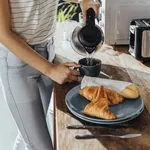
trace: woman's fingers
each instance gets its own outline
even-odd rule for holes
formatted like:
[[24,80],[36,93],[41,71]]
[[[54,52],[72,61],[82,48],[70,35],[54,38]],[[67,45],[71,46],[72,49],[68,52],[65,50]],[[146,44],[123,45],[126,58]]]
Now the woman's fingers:
[[66,66],[69,67],[80,67],[80,65],[74,62],[68,62],[63,64]]
[[72,70],[71,73],[71,75],[76,76],[80,76],[80,72],[76,70]]
[[93,2],[93,0],[85,0],[80,2],[80,6],[82,11],[83,16],[83,20],[86,21],[86,12],[89,8],[93,8],[95,12],[96,18],[98,15],[98,13],[100,5],[101,4]]
[[70,82],[78,81],[78,76],[80,76],[80,72],[76,70],[72,70],[75,68],[79,68],[81,66],[74,62],[68,62],[63,64],[63,65],[67,67],[65,68],[69,68],[68,69],[66,72],[66,76],[63,82],[67,82],[72,83]]
[[69,80],[74,81],[78,81],[78,77],[76,76],[70,75]]

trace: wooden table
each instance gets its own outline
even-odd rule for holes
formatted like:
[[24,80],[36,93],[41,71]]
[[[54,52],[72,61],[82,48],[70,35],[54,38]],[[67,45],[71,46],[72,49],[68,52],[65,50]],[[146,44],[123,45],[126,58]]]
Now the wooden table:
[[[67,108],[65,102],[65,96],[69,90],[80,83],[76,83],[68,84],[61,85],[55,84],[54,93],[55,101],[54,105],[55,125],[55,141],[54,146],[55,150],[111,150],[150,150],[150,94],[150,74],[130,69],[127,69],[110,65],[103,65],[102,67],[102,71],[108,74],[113,76],[113,79],[118,80],[127,81],[131,82],[136,83],[139,88],[140,92],[145,104],[145,108],[143,113],[137,118],[129,122],[123,124],[132,125],[133,127],[134,128],[120,129],[116,130],[106,129],[101,129],[79,130],[70,130],[65,128],[65,125],[72,124],[83,124],[85,125],[90,124],[81,120],[72,115]],[[121,139],[108,137],[96,139],[86,140],[78,140],[73,137],[77,134],[82,134],[84,133],[89,133],[87,134],[96,133],[132,133],[140,133],[143,135],[141,136],[136,138],[130,139]]]

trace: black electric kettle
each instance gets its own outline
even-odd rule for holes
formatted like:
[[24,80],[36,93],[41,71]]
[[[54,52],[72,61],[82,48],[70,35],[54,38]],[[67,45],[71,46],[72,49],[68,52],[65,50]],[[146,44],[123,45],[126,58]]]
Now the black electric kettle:
[[86,55],[86,52],[90,54],[94,51],[95,51],[97,46],[100,44],[102,45],[104,41],[104,37],[103,32],[99,26],[95,25],[95,13],[93,9],[91,8],[89,8],[86,13],[86,24],[82,27],[76,27],[72,33],[71,44],[74,50],[81,55]]

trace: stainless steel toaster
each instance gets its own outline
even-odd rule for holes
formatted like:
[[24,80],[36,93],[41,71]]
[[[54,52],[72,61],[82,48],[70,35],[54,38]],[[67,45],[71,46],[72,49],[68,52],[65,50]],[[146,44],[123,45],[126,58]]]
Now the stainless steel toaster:
[[137,59],[141,61],[145,61],[150,60],[150,19],[134,19],[136,20],[132,20],[130,24],[129,35],[129,50],[130,54],[134,56]]

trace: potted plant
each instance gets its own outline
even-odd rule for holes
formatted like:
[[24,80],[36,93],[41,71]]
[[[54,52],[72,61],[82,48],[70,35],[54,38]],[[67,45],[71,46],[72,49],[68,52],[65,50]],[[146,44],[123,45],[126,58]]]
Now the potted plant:
[[66,20],[70,20],[73,19],[73,18],[77,13],[78,4],[65,2],[63,2],[59,4],[58,7],[59,9],[57,11],[57,22],[62,22]]
[[74,3],[63,2],[59,3],[57,13],[57,29],[59,29],[55,32],[62,33],[60,37],[58,38],[63,38],[63,40],[70,40],[71,32],[74,28],[74,24],[75,26],[77,22],[73,20],[72,21],[73,17],[79,12],[77,12],[78,4]]

